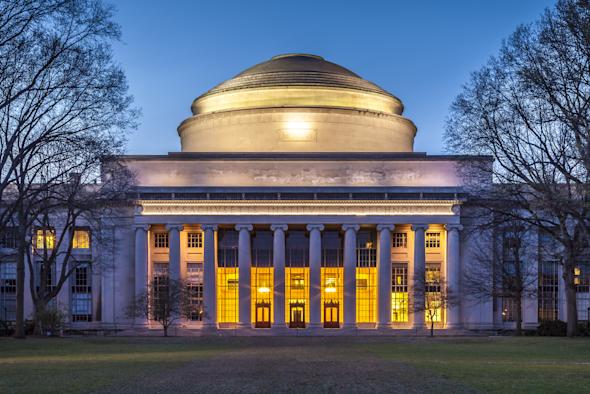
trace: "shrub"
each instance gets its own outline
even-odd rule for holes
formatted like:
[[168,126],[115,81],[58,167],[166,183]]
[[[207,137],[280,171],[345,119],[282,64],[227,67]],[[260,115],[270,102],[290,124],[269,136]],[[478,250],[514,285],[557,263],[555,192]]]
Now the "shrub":
[[542,336],[566,336],[567,330],[567,323],[560,320],[554,321],[545,321],[541,322],[537,329],[537,335]]

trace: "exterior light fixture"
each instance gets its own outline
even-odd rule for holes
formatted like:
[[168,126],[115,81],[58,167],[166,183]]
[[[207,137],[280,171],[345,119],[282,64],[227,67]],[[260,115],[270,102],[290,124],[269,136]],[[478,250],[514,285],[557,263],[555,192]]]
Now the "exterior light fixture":
[[258,290],[259,293],[270,293],[270,288],[268,287],[259,287]]
[[328,293],[334,293],[336,292],[336,288],[334,287],[327,287],[326,289],[325,287],[325,292]]

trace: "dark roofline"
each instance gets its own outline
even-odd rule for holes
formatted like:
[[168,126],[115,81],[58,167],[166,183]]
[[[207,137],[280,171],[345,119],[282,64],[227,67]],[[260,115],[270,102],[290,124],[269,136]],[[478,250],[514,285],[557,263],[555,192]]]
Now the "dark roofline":
[[493,157],[488,155],[428,155],[424,152],[401,152],[397,153],[385,152],[353,152],[349,153],[335,152],[270,152],[266,153],[252,152],[170,152],[166,155],[124,155],[105,157],[104,161],[118,160],[127,161],[142,161],[159,160],[172,161],[201,160],[205,161],[212,160],[251,161],[249,160],[266,161],[385,161],[413,161],[417,160],[426,161],[493,161]]

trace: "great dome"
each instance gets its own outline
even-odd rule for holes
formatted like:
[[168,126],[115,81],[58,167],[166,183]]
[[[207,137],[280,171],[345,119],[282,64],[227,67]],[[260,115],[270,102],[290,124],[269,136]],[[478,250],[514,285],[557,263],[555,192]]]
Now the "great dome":
[[303,54],[287,54],[277,56],[247,69],[233,78],[222,83],[195,99],[192,105],[193,116],[184,121],[178,128],[183,152],[412,152],[416,129],[413,123],[402,116],[403,106],[400,100],[388,92],[345,68],[315,55]]

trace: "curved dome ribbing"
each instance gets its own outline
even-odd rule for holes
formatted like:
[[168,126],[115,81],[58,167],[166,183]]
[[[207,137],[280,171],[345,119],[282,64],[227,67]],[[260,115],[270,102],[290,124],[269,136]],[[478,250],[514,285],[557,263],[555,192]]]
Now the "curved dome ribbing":
[[218,85],[200,97],[227,91],[264,87],[291,86],[304,86],[331,87],[349,89],[355,89],[382,94],[393,97],[394,96],[371,82],[363,79],[351,71],[343,67],[325,60],[320,56],[304,54],[289,54],[274,56],[271,60],[260,63],[244,71],[233,78]]

